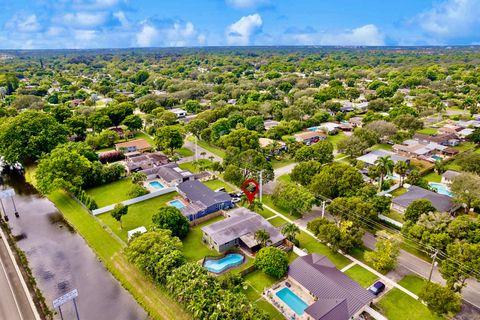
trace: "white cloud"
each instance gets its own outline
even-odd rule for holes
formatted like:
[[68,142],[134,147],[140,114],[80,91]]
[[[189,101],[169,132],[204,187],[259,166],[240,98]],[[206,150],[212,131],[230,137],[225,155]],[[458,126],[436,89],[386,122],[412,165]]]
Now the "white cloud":
[[199,44],[204,44],[206,39],[204,34],[199,34],[192,22],[181,23],[183,22],[174,22],[171,26],[165,27],[157,27],[149,23],[144,22],[141,29],[136,35],[136,44],[141,47],[158,46],[180,47],[185,46],[189,46]]
[[384,34],[380,32],[376,26],[372,24],[368,24],[342,33],[334,34],[329,34],[323,35],[320,39],[320,45],[351,45],[358,46],[362,45],[367,46],[381,46],[385,44],[385,38]]
[[226,0],[227,4],[233,7],[238,8],[243,8],[241,9],[248,8],[252,8],[267,4],[271,1],[268,0]]
[[131,25],[130,24],[124,12],[122,11],[118,11],[114,13],[113,12],[113,16],[119,21],[122,26],[122,27],[127,28]]
[[253,15],[243,16],[241,19],[227,27],[226,32],[226,40],[229,45],[249,45],[251,36],[253,34],[261,28],[263,23],[260,14],[251,14]]
[[96,38],[96,31],[94,30],[75,30],[74,33],[74,39],[80,42],[89,42],[89,43]]
[[36,15],[34,14],[29,15],[17,14],[12,17],[5,25],[7,29],[14,31],[29,33],[39,31],[41,27],[40,23],[39,23]]
[[95,13],[85,12],[77,12],[75,13],[70,13],[66,14],[62,17],[62,21],[65,25],[70,26],[89,27],[93,27],[101,25],[106,21],[106,14],[102,12]]
[[443,38],[463,37],[468,35],[475,34],[480,26],[480,1],[476,0],[449,0],[435,4],[431,9],[417,15],[413,20],[425,32],[431,35]]
[[149,25],[144,25],[139,33],[137,33],[136,38],[136,42],[138,46],[143,47],[147,47],[151,46],[153,42],[158,35],[158,32],[153,26]]

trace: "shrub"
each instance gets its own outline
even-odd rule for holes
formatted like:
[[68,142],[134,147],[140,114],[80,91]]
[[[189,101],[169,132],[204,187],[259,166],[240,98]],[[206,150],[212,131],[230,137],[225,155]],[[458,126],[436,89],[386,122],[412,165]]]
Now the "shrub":
[[142,196],[148,194],[149,192],[146,188],[140,185],[136,184],[135,184],[129,189],[128,194],[128,196],[132,198],[134,198]]
[[288,258],[286,253],[279,248],[271,247],[265,247],[260,250],[257,254],[254,263],[255,267],[261,270],[267,274],[277,279],[279,279],[284,276],[287,271],[288,265]]

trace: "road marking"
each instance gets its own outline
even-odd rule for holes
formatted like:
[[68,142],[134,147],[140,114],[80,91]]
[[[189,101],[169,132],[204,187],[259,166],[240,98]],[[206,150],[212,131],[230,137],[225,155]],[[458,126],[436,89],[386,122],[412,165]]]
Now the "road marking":
[[5,268],[3,261],[0,258],[0,264],[4,273],[9,287],[13,297],[17,309],[21,319],[23,320],[24,318],[15,295],[15,293],[12,286],[8,275]]

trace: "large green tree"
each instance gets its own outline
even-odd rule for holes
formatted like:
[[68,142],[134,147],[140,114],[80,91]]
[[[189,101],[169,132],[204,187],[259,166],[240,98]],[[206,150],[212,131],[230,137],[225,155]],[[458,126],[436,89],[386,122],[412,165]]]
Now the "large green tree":
[[158,227],[163,229],[167,229],[171,231],[173,236],[177,236],[181,239],[187,235],[189,231],[189,221],[177,208],[168,206],[169,207],[161,207],[158,212],[153,215],[152,220],[153,224]]
[[161,127],[156,133],[155,140],[156,147],[161,150],[169,150],[172,155],[173,151],[182,147],[184,141],[180,129],[176,127],[172,126]]
[[8,118],[1,121],[0,128],[0,153],[8,163],[13,163],[17,162],[25,163],[37,160],[45,153],[50,152],[59,144],[67,141],[67,131],[65,127],[57,122],[52,116],[40,111],[28,110],[12,118]]
[[51,153],[40,160],[35,174],[37,182],[37,187],[40,192],[47,194],[59,188],[72,192],[77,188],[81,188],[85,182],[86,177],[92,171],[92,160],[95,160],[96,155],[90,147],[83,143],[75,143],[69,142],[55,148]]
[[322,170],[313,177],[311,183],[310,188],[316,196],[320,197],[335,198],[339,196],[347,196],[355,194],[364,184],[363,178],[360,172],[350,165],[336,162],[322,166]]
[[122,205],[124,204],[118,203],[120,204],[116,204],[114,208],[110,213],[113,218],[118,221],[120,225],[120,229],[123,229],[122,221],[122,217],[128,213],[128,206]]
[[392,174],[394,166],[394,163],[390,156],[382,156],[384,157],[379,157],[375,162],[375,164],[378,169],[379,175],[380,173],[379,187],[379,191],[381,191],[383,186],[384,177],[389,174]]
[[467,212],[473,207],[480,206],[480,178],[477,174],[471,173],[462,173],[455,177],[451,183],[450,188],[454,196],[453,198],[454,202],[465,206],[465,211]]
[[296,182],[304,186],[308,186],[310,183],[314,175],[321,171],[322,164],[314,160],[310,160],[312,161],[302,162],[296,165],[293,169],[290,174],[291,180]]
[[284,209],[289,211],[291,214],[300,216],[308,212],[312,209],[315,199],[313,195],[309,190],[304,187],[291,183],[279,182],[275,187],[272,196],[272,200],[274,204]]
[[414,223],[416,223],[421,215],[423,214],[427,214],[430,212],[436,212],[436,210],[431,201],[427,199],[417,199],[412,202],[407,208],[404,214],[404,216],[405,220],[410,221]]
[[254,262],[255,267],[256,267],[275,279],[279,279],[285,275],[287,271],[288,265],[288,258],[286,253],[282,250],[278,248],[274,247],[267,247],[261,249],[256,255]]
[[365,258],[366,262],[371,264],[375,268],[382,271],[389,271],[395,268],[400,251],[400,239],[390,235],[383,231],[377,232],[377,240],[375,244],[375,251],[367,252],[365,254]]
[[311,146],[304,146],[297,150],[295,154],[295,160],[301,162],[306,161],[313,160],[317,161],[322,164],[330,162],[333,160],[333,152],[334,148],[331,142],[325,141],[320,141]]
[[450,289],[450,288],[441,286],[440,284],[430,282],[424,286],[419,294],[419,298],[425,302],[430,310],[434,313],[439,315],[456,314],[460,311],[462,305],[461,296]]

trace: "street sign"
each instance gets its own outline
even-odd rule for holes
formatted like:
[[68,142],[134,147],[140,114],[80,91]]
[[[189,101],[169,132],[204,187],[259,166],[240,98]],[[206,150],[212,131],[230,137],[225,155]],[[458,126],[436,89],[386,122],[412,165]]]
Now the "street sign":
[[53,304],[54,308],[57,308],[69,301],[70,301],[78,297],[78,291],[79,290],[75,289],[58,298],[53,301]]
[[3,190],[0,190],[0,199],[2,199],[11,198],[15,196],[15,192],[14,189],[7,189]]

